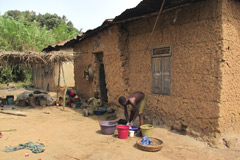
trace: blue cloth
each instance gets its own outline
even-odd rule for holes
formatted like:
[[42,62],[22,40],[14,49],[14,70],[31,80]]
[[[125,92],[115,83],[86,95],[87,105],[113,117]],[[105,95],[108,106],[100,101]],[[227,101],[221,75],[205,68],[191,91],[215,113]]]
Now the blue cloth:
[[141,142],[140,143],[140,144],[145,145],[152,145],[152,141],[151,140],[148,136],[144,136]]

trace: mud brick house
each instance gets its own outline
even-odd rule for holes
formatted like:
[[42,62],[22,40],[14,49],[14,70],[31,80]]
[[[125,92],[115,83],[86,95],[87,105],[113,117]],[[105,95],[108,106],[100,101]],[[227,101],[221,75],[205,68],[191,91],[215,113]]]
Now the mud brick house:
[[[59,63],[54,63],[56,64],[47,64],[49,65],[42,64],[38,64],[32,65],[33,75],[33,83],[34,87],[45,90],[52,91],[57,91],[58,82],[59,68]],[[69,41],[75,39],[73,38],[74,39],[69,39],[62,42],[55,44],[47,46],[49,47],[44,48],[42,52],[51,53],[51,54],[62,53],[66,54],[73,55],[73,50],[72,46],[66,45],[65,44]],[[65,77],[66,85],[71,88],[75,87],[74,74],[74,66],[72,61],[68,61],[70,62],[63,62],[62,65]],[[62,71],[60,68],[60,81],[59,86],[61,87],[65,87],[64,82],[62,76]]]
[[[86,96],[92,96],[95,89],[99,89],[103,100],[112,103],[118,104],[118,100],[119,96],[125,96],[134,91],[142,91],[148,96],[147,105],[145,109],[146,118],[152,120],[154,124],[165,124],[173,129],[184,131],[188,134],[199,137],[203,137],[204,141],[210,138],[217,138],[226,133],[240,133],[240,29],[240,0],[167,0],[164,5],[162,13],[159,15],[160,8],[162,5],[163,0],[143,0],[139,5],[134,8],[127,10],[112,20],[106,20],[102,25],[95,29],[88,31],[74,41],[74,53],[77,58],[74,64],[75,72],[75,86],[79,94]],[[84,69],[90,64],[94,72],[93,76],[93,80],[87,80],[83,77]],[[154,31],[153,30],[156,19],[157,21]]]

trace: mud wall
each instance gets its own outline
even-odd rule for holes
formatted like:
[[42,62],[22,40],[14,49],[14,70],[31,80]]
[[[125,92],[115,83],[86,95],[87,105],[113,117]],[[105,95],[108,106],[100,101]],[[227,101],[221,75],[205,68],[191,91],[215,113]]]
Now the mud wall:
[[[105,69],[108,97],[109,102],[118,103],[117,100],[121,95],[125,96],[134,91],[143,91],[148,97],[147,105],[145,109],[146,118],[156,124],[165,124],[173,129],[184,131],[188,134],[199,136],[216,137],[218,132],[224,132],[230,128],[231,131],[239,130],[237,124],[239,121],[239,95],[238,91],[239,73],[238,55],[239,47],[239,12],[239,1],[215,0],[209,0],[195,3],[171,10],[163,12],[158,22],[149,46],[147,51],[146,49],[156,17],[145,18],[140,20],[111,27],[91,37],[85,39],[74,46],[74,54],[78,57],[74,63],[75,83],[78,94],[90,97],[95,89],[99,89],[98,66],[95,53],[103,52],[103,61]],[[171,61],[171,95],[152,94],[152,64],[151,53],[152,49],[166,45],[171,47],[172,52]],[[93,65],[94,77],[93,81],[88,81],[83,78],[84,67],[89,64]]]
[[[219,125],[218,122],[220,95],[221,91],[219,63],[219,58],[221,54],[222,39],[221,14],[221,1],[214,0],[196,3],[177,9],[163,13],[157,25],[150,44],[149,49],[145,52],[148,42],[156,17],[147,18],[143,20],[128,24],[129,37],[129,41],[127,57],[129,61],[128,67],[130,92],[138,90],[146,93],[148,97],[147,105],[145,109],[146,116],[156,124],[165,124],[173,129],[184,130],[190,134],[197,136],[208,135],[214,135],[218,130]],[[171,67],[172,67],[171,76],[171,96],[152,94],[151,50],[162,45],[170,45],[172,50]]]
[[[60,75],[60,87],[64,87],[65,86],[63,78],[63,74],[64,71],[65,81],[67,86],[69,87],[73,87],[75,86],[74,73],[74,67],[73,62],[65,62],[61,65],[63,65],[63,71],[62,73],[62,69],[61,68]],[[54,80],[57,87],[58,81],[58,77],[59,69],[58,65],[55,65],[55,73]]]
[[44,65],[38,64],[33,66],[33,83],[34,87],[38,88],[39,89],[47,90],[51,91],[55,91],[57,85],[55,83],[54,78],[55,72],[54,70],[55,66],[53,65],[54,66],[48,65]]
[[[78,94],[87,97],[93,96],[93,92],[95,89],[99,90],[99,70],[96,56],[99,52],[103,52],[103,61],[105,72],[108,101],[117,103],[117,97],[124,93],[126,89],[124,82],[122,78],[123,77],[122,68],[121,53],[119,49],[119,36],[118,27],[115,26],[110,28],[84,40],[75,45],[74,49],[74,53],[77,58],[74,64],[75,84]],[[83,78],[84,68],[91,63],[94,73],[94,77],[92,81],[88,81]]]
[[222,132],[235,133],[240,133],[240,93],[240,35],[240,1],[230,0],[223,0],[223,15],[222,19],[223,23],[223,56],[221,60],[222,82],[221,105],[220,104],[221,109],[220,116],[220,128]]
[[[74,73],[74,67],[73,62],[63,62],[62,65],[65,78],[66,84],[68,87],[73,87],[75,86]],[[55,65],[55,70],[54,68],[55,73],[54,76],[55,76],[54,78],[56,87],[58,84],[58,79],[59,69],[58,65]],[[61,48],[60,52],[63,52],[68,54],[73,55],[73,49],[72,47],[69,47],[65,48]],[[60,77],[60,87],[65,87],[65,86],[63,79],[63,75],[62,70],[61,68]]]
[[[33,83],[35,87],[40,89],[52,91],[57,91],[58,81],[59,68],[58,64],[43,65],[37,64],[33,66]],[[65,78],[66,83],[68,87],[75,87],[73,62],[65,62],[61,65],[63,65],[63,67]],[[63,77],[62,68],[60,68],[60,87],[65,87],[63,80]],[[73,54],[73,48],[65,48],[60,50],[62,51],[60,52],[64,52],[69,54]]]

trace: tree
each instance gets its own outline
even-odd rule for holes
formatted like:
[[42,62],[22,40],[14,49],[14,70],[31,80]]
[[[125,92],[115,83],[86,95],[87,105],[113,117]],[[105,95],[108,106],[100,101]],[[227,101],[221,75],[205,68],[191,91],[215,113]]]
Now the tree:
[[37,20],[43,28],[43,26],[45,26],[49,29],[51,29],[55,26],[58,26],[61,22],[62,21],[61,17],[60,17],[56,14],[52,14],[54,15],[47,13],[43,15],[40,14],[38,15]]
[[56,14],[52,14],[48,13],[44,14],[40,14],[36,15],[36,12],[32,11],[23,11],[23,12],[16,10],[8,10],[4,15],[4,17],[8,17],[7,18],[11,17],[16,20],[23,20],[25,25],[29,25],[28,21],[29,22],[33,22],[35,21],[42,27],[46,26],[49,31],[55,27],[56,27],[62,23],[66,24],[69,26],[69,30],[72,31],[77,31],[79,32],[73,25],[71,21],[68,21],[67,17],[64,15],[61,17]]
[[7,17],[12,17],[12,18],[17,20],[21,18],[22,14],[22,12],[17,10],[10,10],[8,11],[3,15]]

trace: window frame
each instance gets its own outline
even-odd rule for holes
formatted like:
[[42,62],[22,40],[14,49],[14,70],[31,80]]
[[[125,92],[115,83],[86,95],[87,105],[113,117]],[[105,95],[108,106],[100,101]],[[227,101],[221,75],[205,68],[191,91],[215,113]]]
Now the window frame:
[[[152,70],[151,68],[152,74],[152,92],[153,94],[166,95],[170,96],[172,91],[171,89],[172,75],[171,77],[172,71],[172,66],[171,68],[172,62],[172,46],[170,45],[161,45],[163,46],[159,46],[152,48],[151,55],[151,60]],[[167,76],[165,75],[160,73],[164,73],[163,72],[163,68],[165,68],[161,65],[163,64],[162,61],[163,61],[165,57],[169,57],[168,62],[169,60],[169,64],[168,65],[170,66],[169,71],[169,76],[168,76],[170,81],[167,87],[169,90],[169,92],[165,92],[164,90],[165,86],[164,82],[166,81],[166,77],[165,79],[163,78]],[[160,68],[159,67],[160,75],[160,76],[158,75],[161,80],[160,79],[160,84],[158,87],[155,83],[155,80],[156,78],[154,74],[156,74],[154,66],[154,60],[158,60],[159,58]],[[169,47],[169,53],[159,54],[158,55],[154,54],[154,50],[163,48],[167,48],[165,47]],[[159,87],[160,91],[155,91],[158,90]]]

